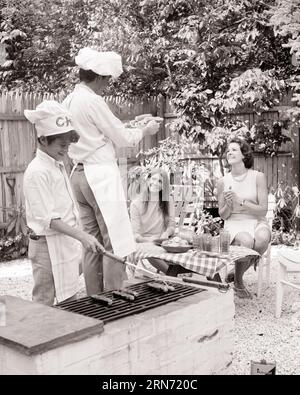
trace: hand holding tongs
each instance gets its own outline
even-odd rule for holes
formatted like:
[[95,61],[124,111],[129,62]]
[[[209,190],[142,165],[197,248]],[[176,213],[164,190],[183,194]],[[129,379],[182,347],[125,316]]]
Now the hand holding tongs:
[[[110,252],[101,250],[102,254],[120,263],[136,268],[136,265],[127,261],[126,258],[123,258],[116,255]],[[148,270],[141,267],[138,268],[138,269],[143,271],[149,275],[150,274],[151,275],[150,278],[155,278],[153,279],[161,281],[167,286],[169,286],[167,282],[165,281],[164,276],[157,274],[154,273]]]

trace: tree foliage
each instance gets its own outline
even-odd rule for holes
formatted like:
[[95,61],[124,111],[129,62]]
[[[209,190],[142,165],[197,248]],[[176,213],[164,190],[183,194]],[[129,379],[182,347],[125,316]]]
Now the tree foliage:
[[56,0],[52,1],[42,0],[0,0],[2,4],[0,18],[0,33],[1,43],[5,45],[8,59],[2,66],[0,70],[0,76],[1,86],[6,88],[36,91],[48,91],[53,92],[64,89],[70,84],[70,72],[72,77],[74,63],[72,58],[73,48],[76,43],[77,32],[82,24],[87,24],[89,18],[85,9],[85,2],[80,0]]
[[135,19],[134,28],[131,32],[135,50],[124,53],[130,63],[130,75],[125,77],[115,93],[125,95],[149,93],[159,93],[172,98],[172,102],[179,117],[172,127],[175,132],[191,136],[214,155],[222,156],[229,136],[239,135],[258,145],[259,149],[266,154],[275,154],[281,143],[289,140],[284,134],[285,123],[273,123],[261,122],[250,131],[248,125],[235,118],[233,114],[242,108],[251,107],[259,114],[277,104],[289,88],[289,80],[294,71],[289,52],[282,47],[289,38],[276,34],[270,22],[270,14],[274,1],[221,0],[205,1],[163,1],[146,0],[139,3],[138,7],[132,1],[127,10],[122,9],[122,19],[132,14],[132,8],[140,7],[140,17]]
[[[215,154],[222,155],[228,135],[237,132],[248,138],[253,131],[259,137],[255,130],[250,131],[247,124],[243,124],[233,116],[234,112],[249,105],[259,114],[277,104],[282,96],[289,88],[291,83],[297,84],[295,68],[291,62],[289,48],[293,51],[297,48],[299,29],[295,18],[299,12],[299,0],[246,0],[139,0],[57,0],[50,2],[43,0],[0,0],[4,4],[1,13],[1,42],[7,45],[8,58],[0,71],[0,82],[3,87],[55,91],[68,88],[75,78],[73,57],[81,47],[89,45],[101,50],[114,50],[122,54],[124,62],[124,72],[120,79],[110,87],[110,93],[124,98],[158,95],[172,98],[174,107],[179,116],[172,128],[178,133],[190,136]],[[278,133],[278,125],[266,124],[263,136],[273,141],[275,127]],[[284,141],[283,124],[281,130],[277,142]],[[209,143],[208,135],[216,138],[213,144]],[[264,152],[275,153],[277,145],[271,144],[275,149]]]
[[271,17],[270,20],[270,24],[274,29],[274,34],[287,38],[288,38],[288,42],[283,44],[284,48],[290,49],[290,53],[292,57],[292,63],[294,66],[294,73],[291,74],[290,79],[290,85],[293,90],[293,96],[292,101],[296,103],[297,107],[290,108],[286,113],[286,118],[299,125],[300,123],[300,77],[299,73],[300,63],[300,0],[279,0],[275,6],[271,8],[270,13]]
[[[271,123],[261,122],[250,131],[248,125],[235,118],[233,114],[246,106],[253,108],[259,114],[277,104],[289,88],[289,80],[294,71],[289,52],[282,47],[288,42],[289,38],[276,34],[270,22],[270,14],[274,1],[254,1],[216,0],[209,3],[205,1],[163,1],[145,0],[139,4],[142,17],[138,29],[133,32],[133,40],[136,44],[135,56],[131,58],[131,76],[124,81],[124,88],[119,86],[119,94],[150,92],[154,91],[173,98],[172,102],[179,117],[173,127],[174,132],[191,136],[214,155],[222,156],[229,137],[237,134],[256,144],[263,153],[275,155],[281,143],[289,140],[284,134],[285,124],[281,122]],[[144,21],[145,17],[147,21],[146,27]]]

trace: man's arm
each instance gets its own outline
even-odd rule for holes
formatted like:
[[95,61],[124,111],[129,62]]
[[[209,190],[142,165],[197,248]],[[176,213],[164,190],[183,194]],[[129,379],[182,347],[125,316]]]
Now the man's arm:
[[105,250],[103,246],[99,243],[95,237],[85,232],[78,228],[74,228],[68,225],[60,219],[56,219],[52,219],[50,223],[50,228],[60,233],[66,234],[67,235],[81,242],[84,248],[90,250],[95,253],[98,252],[105,252]]

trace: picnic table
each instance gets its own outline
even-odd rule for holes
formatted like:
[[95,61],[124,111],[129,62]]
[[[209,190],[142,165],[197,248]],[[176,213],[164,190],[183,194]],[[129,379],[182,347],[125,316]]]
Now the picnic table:
[[153,245],[153,252],[149,247],[147,251],[139,251],[135,253],[135,260],[151,258],[158,258],[167,262],[172,266],[168,275],[172,275],[172,271],[176,275],[180,267],[199,274],[212,278],[215,274],[219,272],[224,268],[229,266],[241,259],[247,257],[252,257],[258,259],[260,258],[260,254],[253,250],[242,246],[230,246],[229,252],[228,254],[205,251],[201,251],[196,249],[192,249],[184,253],[171,253],[167,252],[161,247]]

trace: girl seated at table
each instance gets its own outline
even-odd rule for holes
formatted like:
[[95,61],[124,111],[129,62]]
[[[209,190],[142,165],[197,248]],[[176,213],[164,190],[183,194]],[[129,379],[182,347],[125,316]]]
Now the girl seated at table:
[[[224,228],[229,231],[231,238],[231,244],[244,246],[256,251],[261,255],[266,251],[271,238],[271,231],[266,219],[266,215],[268,207],[268,195],[266,179],[263,173],[256,171],[252,169],[254,161],[252,152],[249,145],[242,139],[235,138],[230,141],[228,145],[226,157],[231,169],[231,171],[218,181],[218,194],[219,214],[225,221]],[[234,283],[234,287],[236,295],[241,298],[251,298],[252,296],[245,286],[243,280],[243,276],[246,271],[252,264],[251,260],[246,258],[242,261],[236,263],[234,273],[230,273]]]
[[[145,187],[140,197],[132,201],[130,208],[130,213],[131,221],[137,247],[137,252],[144,252],[151,251],[152,253],[165,251],[162,248],[154,244],[155,239],[167,239],[175,233],[175,212],[174,201],[170,194],[170,190],[169,175],[162,169],[156,168],[151,170],[146,180]],[[137,268],[142,267],[153,272],[159,271],[166,273],[169,267],[168,263],[160,259],[154,258],[149,258],[138,262]]]

